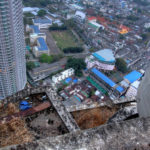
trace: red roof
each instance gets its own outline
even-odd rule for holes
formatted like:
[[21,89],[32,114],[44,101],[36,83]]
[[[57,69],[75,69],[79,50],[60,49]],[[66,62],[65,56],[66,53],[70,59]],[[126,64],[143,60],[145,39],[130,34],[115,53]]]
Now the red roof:
[[97,20],[97,18],[93,16],[91,17],[89,17],[88,20]]

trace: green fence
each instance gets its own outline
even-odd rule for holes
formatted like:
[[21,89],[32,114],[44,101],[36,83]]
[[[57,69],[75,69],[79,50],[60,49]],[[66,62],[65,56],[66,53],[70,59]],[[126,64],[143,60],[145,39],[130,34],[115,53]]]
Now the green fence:
[[100,91],[104,94],[105,94],[108,92],[103,88],[91,78],[89,77],[87,77],[87,80]]

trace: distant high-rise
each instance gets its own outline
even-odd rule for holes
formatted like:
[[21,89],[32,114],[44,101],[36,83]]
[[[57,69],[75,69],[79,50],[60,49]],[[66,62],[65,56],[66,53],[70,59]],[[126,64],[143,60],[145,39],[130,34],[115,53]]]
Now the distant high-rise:
[[26,83],[26,72],[25,53],[25,49],[24,30],[23,21],[22,4],[22,0],[0,0],[0,99],[12,94],[24,88]]

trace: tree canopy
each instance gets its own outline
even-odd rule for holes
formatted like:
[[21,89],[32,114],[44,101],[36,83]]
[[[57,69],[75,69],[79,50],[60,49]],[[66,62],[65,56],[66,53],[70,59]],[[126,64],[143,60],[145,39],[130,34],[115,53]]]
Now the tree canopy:
[[31,70],[36,67],[34,63],[35,62],[30,62],[32,61],[26,63],[27,70]]
[[75,58],[69,58],[67,61],[66,68],[73,68],[75,71],[75,75],[79,77],[80,77],[84,74],[82,74],[82,69],[85,69],[86,67],[86,65],[83,59]]
[[121,58],[117,58],[116,61],[116,68],[123,73],[126,73],[127,71],[127,65],[125,61],[123,61],[125,60]]
[[40,17],[44,17],[46,15],[46,11],[44,10],[39,10],[38,13],[39,18]]
[[42,63],[51,63],[53,60],[52,56],[50,56],[46,54],[42,54],[39,58],[39,61]]
[[24,6],[37,7],[45,7],[49,4],[52,3],[48,0],[23,0],[23,2]]
[[67,27],[64,25],[58,26],[57,24],[53,24],[53,25],[49,27],[49,31],[56,31],[67,30]]
[[63,49],[64,53],[79,53],[83,52],[84,49],[81,47],[67,47],[69,48],[65,48]]
[[127,19],[132,21],[136,21],[139,20],[139,17],[133,15],[129,15],[128,17],[127,15]]
[[60,55],[52,55],[50,56],[46,54],[42,54],[39,58],[39,61],[42,63],[51,63],[55,62],[59,60],[63,57],[60,53]]

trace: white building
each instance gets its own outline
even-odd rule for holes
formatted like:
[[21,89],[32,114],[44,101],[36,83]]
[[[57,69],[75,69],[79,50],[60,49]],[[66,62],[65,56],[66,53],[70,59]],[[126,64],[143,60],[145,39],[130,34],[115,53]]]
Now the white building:
[[126,93],[126,97],[128,98],[132,98],[137,96],[138,86],[139,88],[140,82],[141,81],[136,81],[134,82],[133,82]]
[[90,56],[86,57],[85,61],[87,65],[88,70],[89,69],[95,67],[99,68],[97,69],[109,70],[113,70],[115,66],[115,58],[113,53],[112,50],[108,49],[103,49],[105,50],[101,50],[94,53]]
[[39,10],[41,10],[39,8],[35,7],[24,7],[23,9],[23,13],[32,13],[33,15],[37,15]]
[[76,11],[75,16],[77,18],[83,20],[86,18],[86,14],[84,12],[80,11]]
[[145,23],[144,27],[146,28],[150,28],[150,23]]
[[48,19],[33,19],[33,21],[34,25],[38,26],[40,30],[42,27],[42,29],[46,29],[50,27],[52,24],[52,20]]
[[53,76],[52,77],[52,81],[56,84],[65,79],[73,75],[74,75],[74,70],[75,69],[72,68],[68,69],[64,71]]

